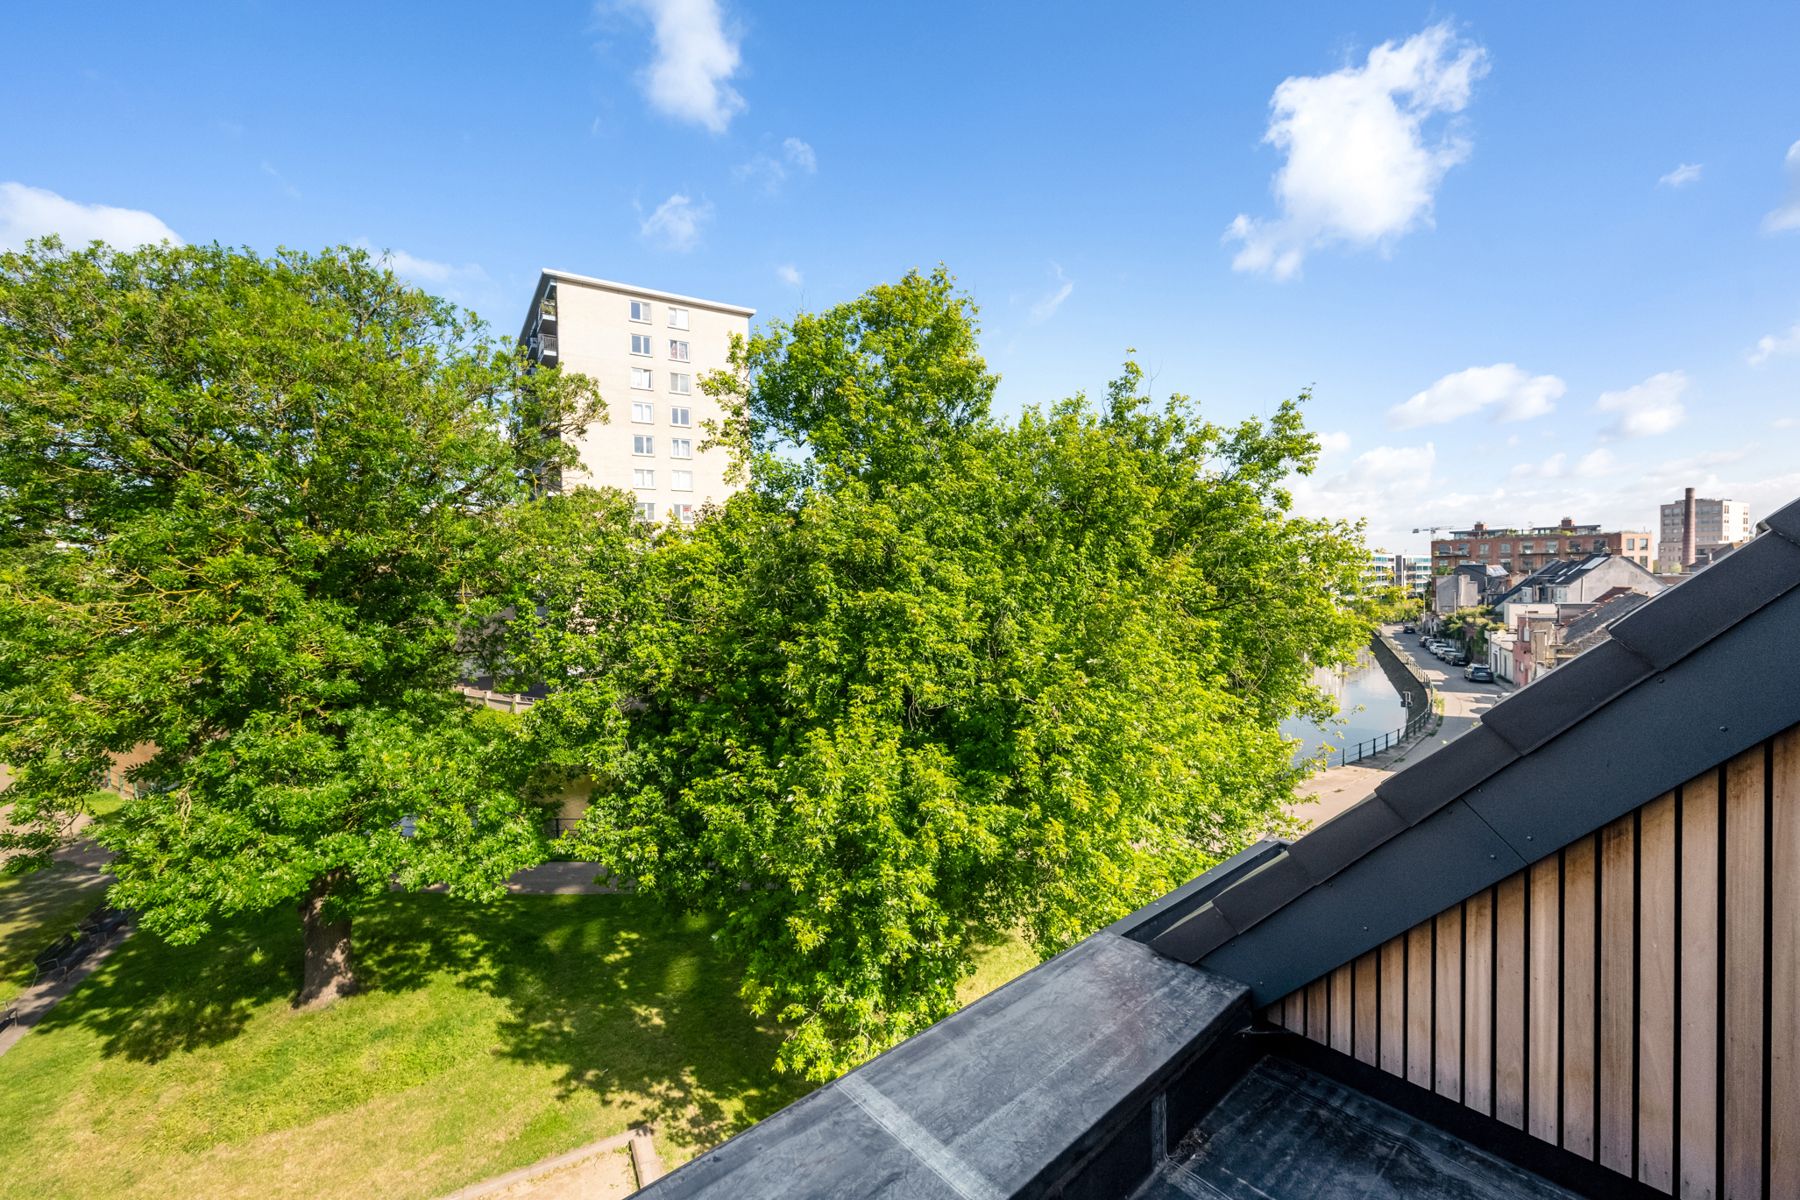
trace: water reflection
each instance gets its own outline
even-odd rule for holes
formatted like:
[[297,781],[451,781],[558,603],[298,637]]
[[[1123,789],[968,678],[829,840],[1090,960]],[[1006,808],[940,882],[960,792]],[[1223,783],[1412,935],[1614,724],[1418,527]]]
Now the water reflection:
[[1324,730],[1303,718],[1293,718],[1283,723],[1280,729],[1285,737],[1301,739],[1296,752],[1296,762],[1316,754],[1322,747],[1329,747],[1334,753],[1338,750],[1401,728],[1408,719],[1409,713],[1371,651],[1365,649],[1351,668],[1342,672],[1321,670],[1315,674],[1314,684],[1331,695],[1337,703],[1339,721],[1328,722]]

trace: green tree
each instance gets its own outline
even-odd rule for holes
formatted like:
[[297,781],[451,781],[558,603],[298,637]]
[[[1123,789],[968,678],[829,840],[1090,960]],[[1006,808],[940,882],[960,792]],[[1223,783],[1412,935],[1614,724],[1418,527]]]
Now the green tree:
[[213,246],[67,250],[49,240],[0,257],[0,743],[16,778],[6,793],[15,869],[41,863],[66,832],[110,756],[148,743],[156,753],[132,774],[139,793],[99,834],[115,855],[112,903],[137,910],[142,925],[176,942],[199,938],[219,916],[298,901],[306,936],[301,1002],[326,1001],[354,987],[350,918],[358,902],[391,887],[447,884],[453,894],[487,898],[544,849],[524,788],[530,765],[510,718],[472,709],[453,690],[465,658],[458,631],[495,611],[471,603],[471,580],[489,584],[508,558],[502,540],[546,472],[569,460],[563,436],[599,415],[598,395],[583,378],[536,371],[462,312],[403,284],[360,250],[259,255]]
[[626,560],[606,542],[546,564],[531,583],[540,606],[506,627],[517,671],[552,684],[529,720],[546,757],[597,781],[581,837],[592,854],[670,904],[715,912],[721,940],[745,963],[745,996],[791,1028],[782,1065],[825,1078],[951,1012],[977,936],[1018,928],[1047,956],[1281,824],[1296,774],[1278,722],[1331,707],[1309,684],[1315,666],[1348,662],[1369,634],[1360,576],[1368,558],[1353,527],[1293,516],[1285,480],[1312,467],[1317,448],[1292,401],[1266,421],[1211,425],[1181,396],[1153,405],[1133,364],[1098,406],[1079,396],[1005,424],[989,412],[996,380],[978,354],[975,310],[943,271],[906,277],[825,312],[777,323],[734,349],[734,369],[706,381],[728,408],[718,436],[734,449],[748,485],[689,530],[665,529],[649,552]]

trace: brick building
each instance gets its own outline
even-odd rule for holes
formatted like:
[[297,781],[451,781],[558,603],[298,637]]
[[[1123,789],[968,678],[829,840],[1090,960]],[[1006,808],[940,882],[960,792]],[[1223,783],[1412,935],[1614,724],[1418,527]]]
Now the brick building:
[[1515,574],[1530,573],[1557,559],[1578,559],[1593,553],[1605,553],[1624,558],[1648,569],[1652,566],[1653,538],[1649,530],[1605,530],[1601,525],[1577,525],[1566,516],[1558,526],[1546,527],[1492,529],[1479,521],[1467,530],[1453,530],[1445,537],[1432,540],[1431,551],[1434,574],[1445,574],[1464,564],[1498,565]]

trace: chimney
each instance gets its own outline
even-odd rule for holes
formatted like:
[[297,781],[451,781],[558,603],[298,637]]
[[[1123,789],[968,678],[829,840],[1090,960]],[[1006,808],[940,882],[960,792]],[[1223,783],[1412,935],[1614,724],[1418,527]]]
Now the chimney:
[[1563,530],[1573,529],[1574,523],[1571,517],[1564,516],[1561,519],[1560,525]]
[[1692,568],[1696,559],[1696,507],[1695,488],[1689,487],[1685,489],[1683,507],[1682,567],[1684,571]]
[[1473,532],[1477,537],[1485,534],[1487,528],[1484,522],[1475,522],[1473,528]]

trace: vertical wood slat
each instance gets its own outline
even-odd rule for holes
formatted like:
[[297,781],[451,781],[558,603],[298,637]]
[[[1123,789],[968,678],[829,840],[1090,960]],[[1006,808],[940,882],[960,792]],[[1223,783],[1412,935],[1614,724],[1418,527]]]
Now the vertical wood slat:
[[1380,982],[1380,1068],[1401,1078],[1406,1075],[1405,1052],[1405,998],[1406,992],[1405,935],[1391,939],[1380,948],[1379,976]]
[[1406,1007],[1406,1077],[1409,1082],[1428,1089],[1432,1087],[1433,1025],[1433,922],[1427,921],[1413,928],[1407,936]]
[[1769,1172],[1771,1196],[1800,1196],[1800,728],[1793,728],[1773,739],[1772,816],[1769,844],[1772,860],[1769,911],[1775,915],[1770,942],[1770,1045],[1768,1052],[1771,1097],[1780,1098],[1770,1106]]
[[1352,987],[1354,1010],[1352,1035],[1354,1055],[1361,1062],[1371,1065],[1378,1065],[1379,1001],[1377,962],[1378,951],[1370,951],[1357,959],[1354,965]]
[[1680,1080],[1679,1115],[1680,1173],[1678,1196],[1686,1200],[1715,1200],[1717,1193],[1718,1074],[1719,954],[1719,790],[1715,771],[1682,788],[1680,872],[1682,897],[1679,917],[1681,953],[1679,1059]]
[[1685,1200],[1800,1196],[1800,733],[1798,726],[1574,844],[1363,955],[1270,1007],[1269,1016],[1339,1050]]
[[1347,964],[1335,969],[1330,976],[1330,1045],[1332,1049],[1348,1054],[1351,1050],[1353,1011],[1351,986],[1352,982],[1352,968]]
[[1447,1098],[1460,1101],[1462,1080],[1461,1069],[1461,976],[1463,952],[1462,939],[1462,907],[1458,905],[1443,912],[1435,920],[1434,929],[1436,940],[1434,981],[1435,1003],[1435,1042],[1434,1085],[1437,1092]]
[[1524,875],[1514,874],[1496,887],[1496,924],[1495,1081],[1494,1116],[1514,1128],[1524,1128],[1526,1092],[1525,1065],[1526,928]]
[[1529,892],[1527,1026],[1526,1094],[1526,1128],[1532,1135],[1554,1144],[1558,1140],[1560,1080],[1560,982],[1561,866],[1555,855],[1530,867],[1527,886]]
[[1328,1018],[1329,1014],[1329,977],[1322,977],[1307,986],[1305,999],[1306,1019],[1306,1036],[1311,1040],[1324,1044],[1329,1044]]
[[1490,889],[1470,897],[1464,905],[1463,1016],[1463,1104],[1483,1114],[1491,1114],[1493,1101],[1493,1004],[1494,892]]
[[1728,1200],[1761,1200],[1762,1070],[1764,859],[1764,749],[1759,746],[1727,763],[1724,826],[1726,861],[1724,931],[1725,987],[1723,1014],[1725,1023],[1723,1196]]
[[1599,844],[1601,909],[1598,951],[1600,964],[1599,1089],[1598,1162],[1629,1177],[1634,1171],[1633,1133],[1635,1122],[1633,1063],[1635,1044],[1634,972],[1635,814],[1629,814],[1602,829]]
[[1675,1087],[1675,896],[1676,872],[1674,795],[1666,794],[1642,808],[1639,820],[1638,874],[1637,1095],[1637,1179],[1663,1193],[1673,1190],[1675,1153],[1675,1115],[1672,1099]]

